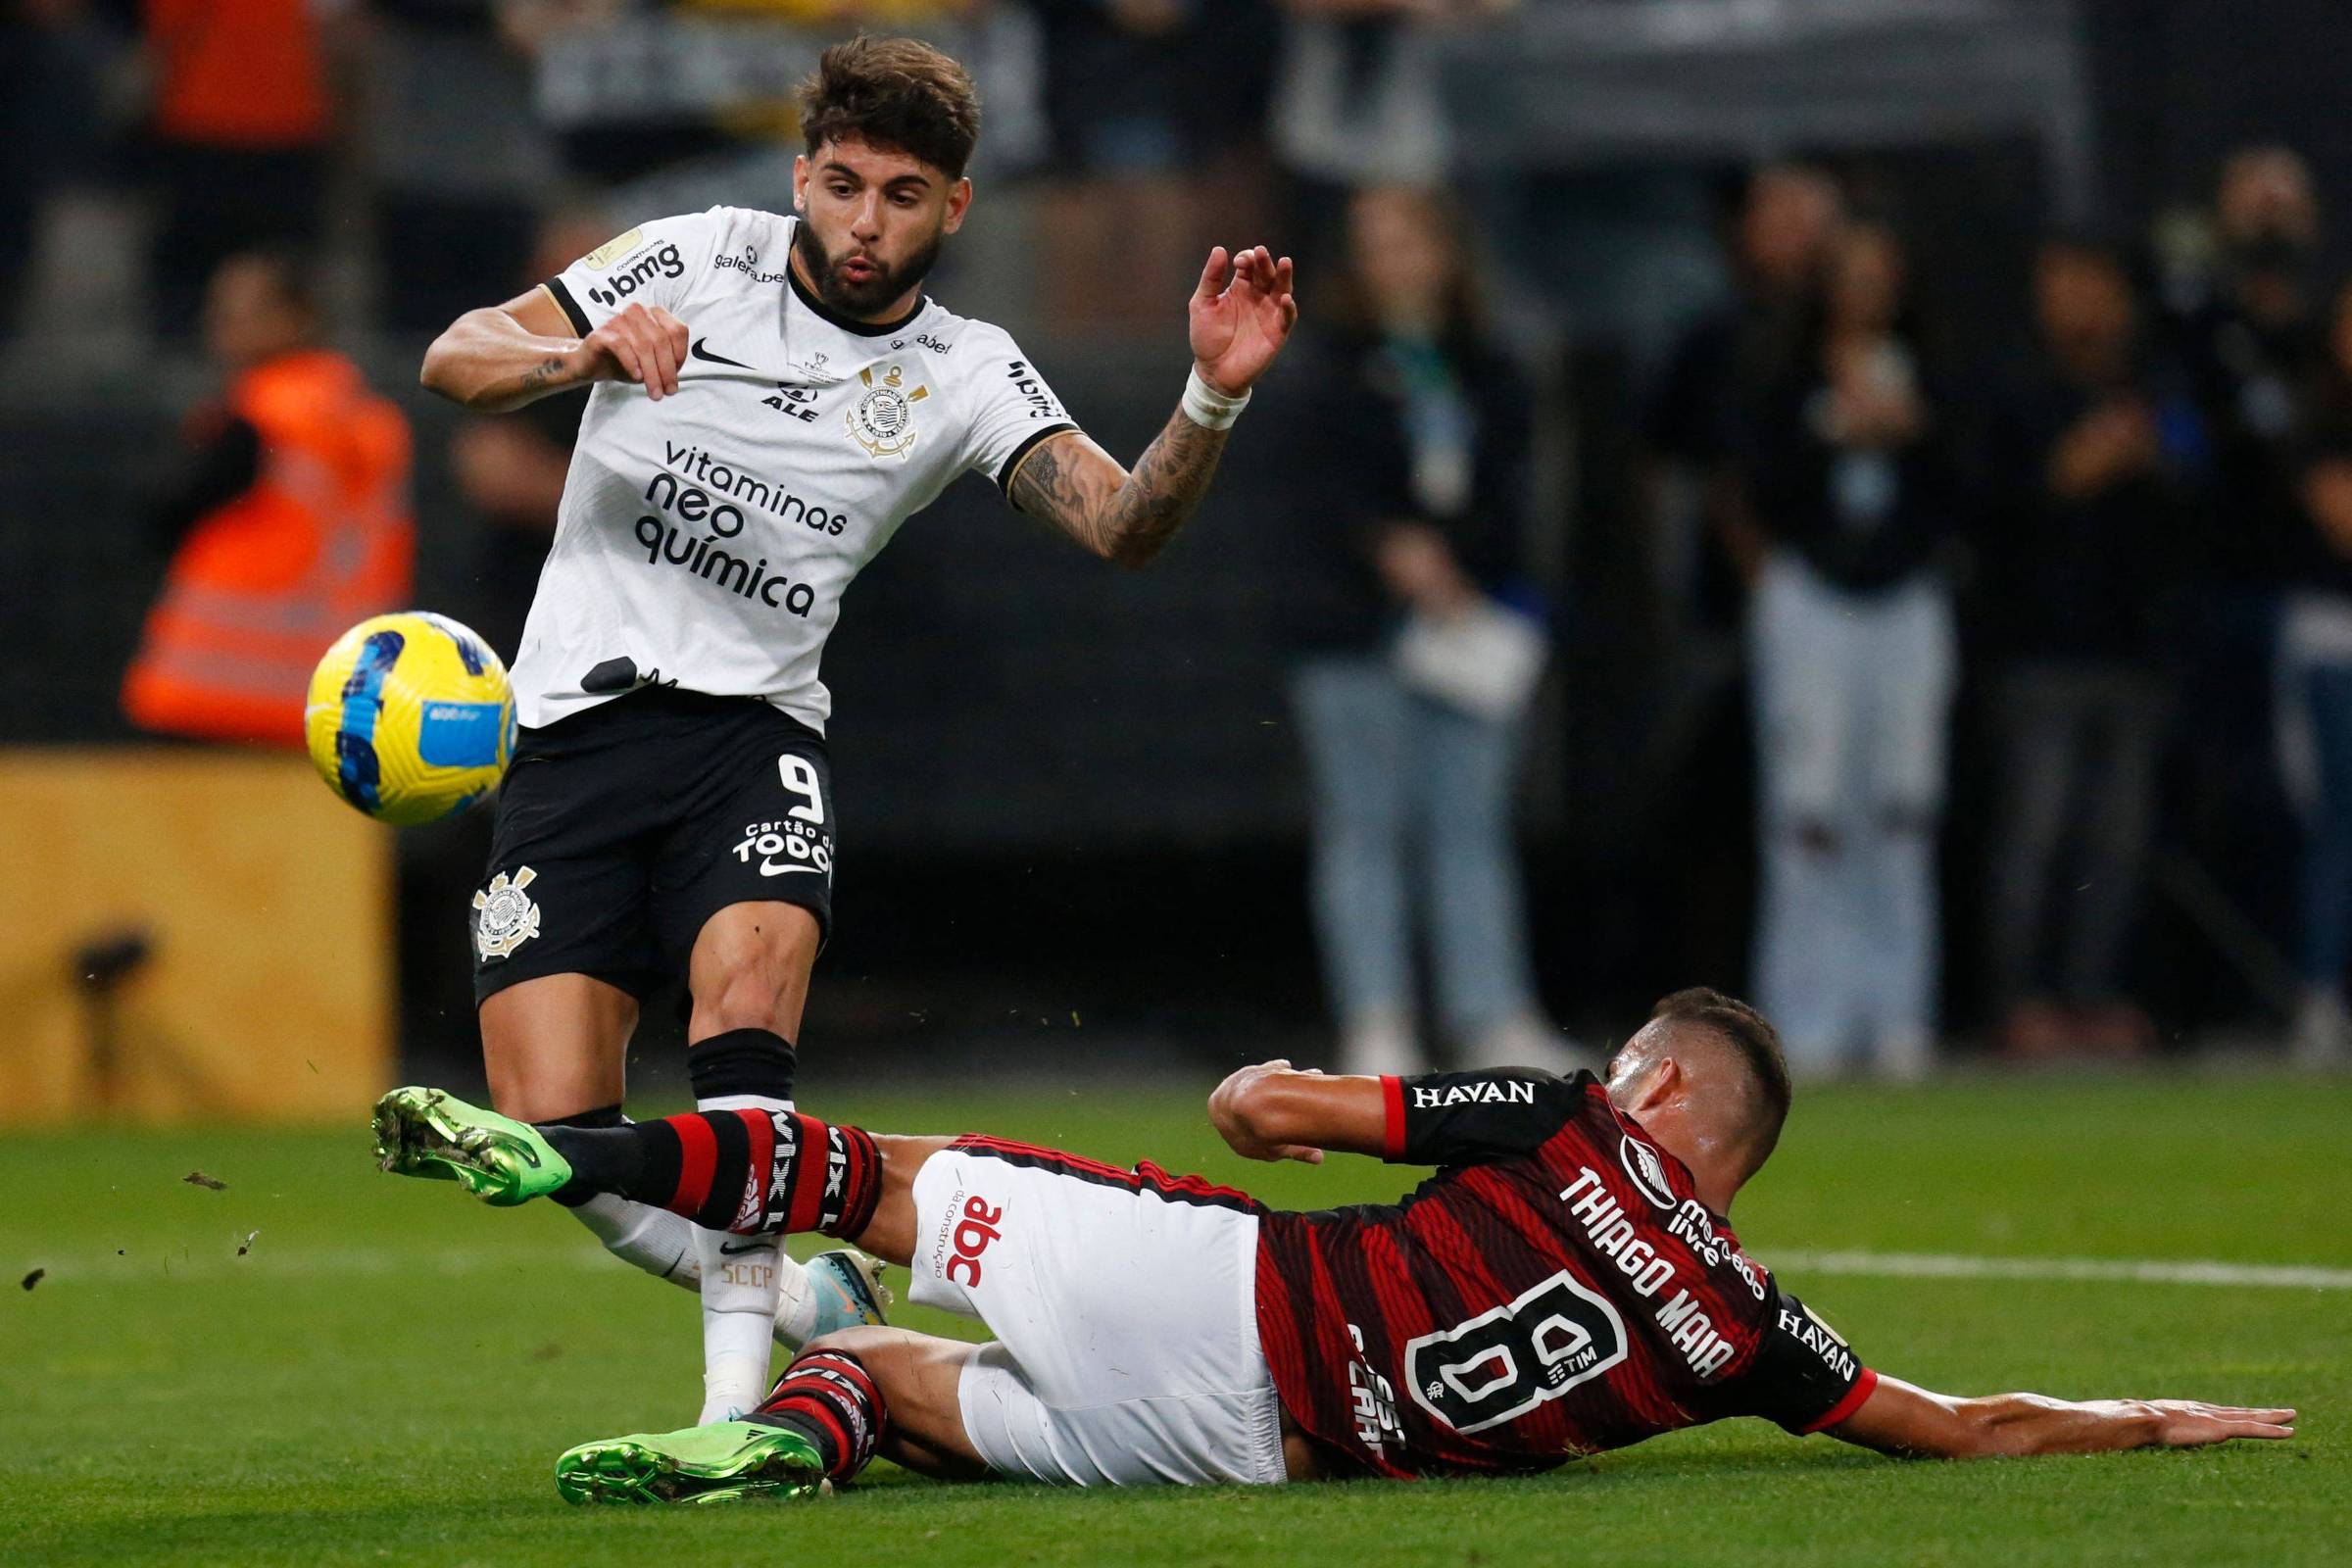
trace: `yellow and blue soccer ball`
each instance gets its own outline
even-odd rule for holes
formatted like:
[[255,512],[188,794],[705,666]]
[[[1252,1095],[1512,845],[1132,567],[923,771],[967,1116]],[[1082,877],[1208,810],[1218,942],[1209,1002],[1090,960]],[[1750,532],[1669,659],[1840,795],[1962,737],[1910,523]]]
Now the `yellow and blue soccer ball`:
[[512,758],[515,710],[507,668],[485,640],[456,620],[424,611],[377,615],[352,627],[328,650],[311,678],[306,709],[306,738],[310,757],[325,782],[357,809],[387,823],[406,827],[456,815],[494,794]]

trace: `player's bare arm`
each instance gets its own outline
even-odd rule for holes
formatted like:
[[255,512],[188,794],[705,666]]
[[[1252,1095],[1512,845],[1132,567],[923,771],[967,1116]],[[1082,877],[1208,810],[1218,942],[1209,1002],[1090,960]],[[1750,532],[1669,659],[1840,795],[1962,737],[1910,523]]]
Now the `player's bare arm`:
[[1285,1058],[1237,1069],[1212,1092],[1208,1102],[1209,1119],[1230,1147],[1246,1157],[1263,1160],[1295,1159],[1319,1164],[1326,1150],[1376,1155],[1384,1151],[1387,1121],[1384,1085],[1378,1077],[1352,1075],[1330,1076],[1311,1069],[1297,1069]]
[[1959,1458],[2089,1453],[2145,1447],[2195,1447],[2237,1439],[2279,1440],[2293,1437],[2297,1412],[2291,1408],[2243,1408],[2184,1400],[2114,1399],[2075,1402],[2025,1392],[1970,1398],[1938,1395],[1881,1374],[1871,1395],[1850,1418],[1825,1430],[1843,1441],[1895,1456]]
[[476,412],[509,412],[556,392],[601,380],[620,380],[641,384],[655,400],[676,393],[679,368],[688,353],[686,324],[661,307],[632,304],[581,338],[544,284],[502,305],[469,312],[458,318],[428,349],[418,377],[423,386]]
[[1192,515],[1211,481],[1241,402],[1277,357],[1297,319],[1293,264],[1260,246],[1229,258],[1222,246],[1212,250],[1190,305],[1190,336],[1200,396],[1189,395],[1130,471],[1082,432],[1071,431],[1043,442],[1023,460],[1007,486],[1012,500],[1022,511],[1051,522],[1102,559],[1132,567],[1148,564]]

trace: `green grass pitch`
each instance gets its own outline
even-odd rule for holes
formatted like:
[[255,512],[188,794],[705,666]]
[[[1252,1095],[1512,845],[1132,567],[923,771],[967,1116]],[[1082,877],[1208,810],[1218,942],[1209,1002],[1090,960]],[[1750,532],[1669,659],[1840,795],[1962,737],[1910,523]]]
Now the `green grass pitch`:
[[[947,1489],[877,1466],[869,1485],[823,1502],[696,1510],[572,1510],[552,1490],[552,1458],[573,1441],[691,1420],[700,1383],[694,1299],[609,1261],[553,1208],[491,1212],[441,1187],[376,1175],[360,1116],[347,1132],[91,1132],[0,1139],[0,1563],[792,1564],[2309,1564],[2352,1562],[2352,1290],[1861,1274],[1792,1265],[1782,1273],[1880,1369],[1952,1391],[2171,1395],[2302,1408],[2296,1442],[2194,1452],[1967,1464],[1896,1463],[1746,1420],[1672,1437],[1527,1481],[1079,1494],[1022,1486]],[[2172,1077],[1955,1083],[1914,1090],[1833,1089],[1802,1096],[1782,1152],[1733,1218],[1759,1258],[1848,1250],[1972,1257],[2197,1259],[2352,1268],[2352,1084]],[[1392,1196],[1410,1174],[1344,1158],[1325,1168],[1251,1166],[1226,1153],[1200,1117],[1200,1092],[1087,1087],[826,1100],[813,1071],[810,1108],[893,1131],[992,1130],[1123,1161],[1147,1155],[1301,1204]]]

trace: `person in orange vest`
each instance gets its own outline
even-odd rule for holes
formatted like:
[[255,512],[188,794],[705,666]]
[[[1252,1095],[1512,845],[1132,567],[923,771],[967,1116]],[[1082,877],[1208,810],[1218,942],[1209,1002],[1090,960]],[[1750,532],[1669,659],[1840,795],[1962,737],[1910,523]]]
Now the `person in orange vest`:
[[410,591],[414,542],[408,500],[411,434],[396,406],[370,390],[354,363],[315,343],[319,318],[299,266],[289,257],[256,252],[229,258],[210,280],[204,316],[207,346],[230,377],[221,406],[200,411],[190,427],[202,431],[187,478],[164,508],[164,523],[181,539],[123,687],[124,711],[142,729],[259,746],[301,747],[306,685],[315,663],[338,634],[363,617],[399,607]]

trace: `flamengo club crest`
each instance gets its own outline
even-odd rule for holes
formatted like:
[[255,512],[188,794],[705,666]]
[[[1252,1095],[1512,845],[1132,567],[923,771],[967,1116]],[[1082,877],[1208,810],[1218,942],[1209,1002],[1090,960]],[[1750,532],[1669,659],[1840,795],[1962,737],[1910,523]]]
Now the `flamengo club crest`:
[[866,390],[848,411],[847,421],[851,436],[875,459],[897,454],[903,461],[916,440],[911,418],[913,405],[930,396],[928,386],[918,385],[909,390],[903,389],[903,369],[895,365],[885,368],[878,378],[872,367],[861,368],[858,373]]
[[485,960],[506,957],[540,931],[541,911],[524,891],[537,875],[533,869],[523,865],[511,878],[503,871],[494,876],[486,888],[473,895],[472,906],[477,914],[474,937],[479,955]]

